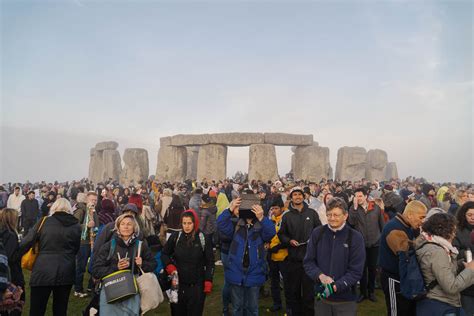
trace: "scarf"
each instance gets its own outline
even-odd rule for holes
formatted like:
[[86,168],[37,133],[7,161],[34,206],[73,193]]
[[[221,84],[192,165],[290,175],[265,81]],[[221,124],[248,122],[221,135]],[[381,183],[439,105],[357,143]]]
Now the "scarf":
[[459,253],[458,249],[452,245],[449,241],[442,237],[435,235],[430,235],[426,232],[422,232],[421,234],[426,241],[436,243],[442,246],[449,254],[453,254],[458,255]]

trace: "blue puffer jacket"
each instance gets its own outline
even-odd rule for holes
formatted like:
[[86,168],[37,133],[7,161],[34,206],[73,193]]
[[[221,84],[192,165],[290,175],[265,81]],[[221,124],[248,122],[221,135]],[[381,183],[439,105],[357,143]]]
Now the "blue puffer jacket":
[[[227,208],[220,215],[217,220],[218,229],[221,234],[232,240],[230,247],[228,256],[229,268],[225,270],[225,280],[231,284],[249,287],[260,286],[266,281],[267,266],[266,265],[266,256],[264,247],[264,243],[270,241],[276,233],[274,224],[265,216],[261,222],[255,220],[252,226],[248,227],[243,219],[240,219],[235,226],[231,220],[232,214]],[[248,242],[249,252],[249,264],[248,268],[243,268],[244,255],[246,244]]]

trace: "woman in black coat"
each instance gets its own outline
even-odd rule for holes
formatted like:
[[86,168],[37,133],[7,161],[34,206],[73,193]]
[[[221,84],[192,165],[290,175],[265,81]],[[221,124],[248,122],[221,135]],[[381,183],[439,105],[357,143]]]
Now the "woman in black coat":
[[[39,233],[39,253],[34,265],[30,279],[31,295],[30,316],[44,315],[51,292],[53,293],[53,315],[58,316],[67,315],[67,310],[70,292],[75,280],[76,260],[76,255],[80,247],[81,229],[77,219],[72,214],[72,209],[68,200],[64,198],[56,199],[50,210],[51,215],[46,218],[42,227]],[[25,254],[34,243],[35,239],[35,233],[38,229],[43,219],[41,219],[22,241],[20,245],[20,254]]]
[[188,210],[181,214],[181,222],[182,232],[176,232],[171,235],[164,248],[161,256],[165,269],[169,275],[177,273],[179,281],[179,285],[178,300],[177,304],[171,304],[171,311],[173,316],[198,316],[203,314],[204,304],[206,295],[212,291],[212,284],[214,269],[214,259],[212,242],[209,236],[206,237],[199,229],[199,221],[195,210]]
[[21,265],[21,257],[19,257],[19,248],[18,235],[16,230],[18,218],[16,209],[6,208],[0,211],[0,241],[3,243],[6,254],[8,258],[8,264],[10,272],[10,281],[14,287],[14,291],[21,291],[17,293],[22,296],[4,311],[0,312],[0,315],[21,315],[23,306],[25,299],[25,294],[24,287],[25,283]]
[[[453,241],[453,245],[459,250],[459,254],[457,258],[459,267],[464,270],[464,266],[462,262],[466,261],[466,251],[469,250],[474,254],[474,246],[471,241],[471,233],[474,228],[474,201],[470,201],[463,204],[459,209],[456,215],[458,223],[456,235],[455,239]],[[474,315],[474,285],[473,285],[461,292],[461,303],[462,307],[466,313],[466,315]]]

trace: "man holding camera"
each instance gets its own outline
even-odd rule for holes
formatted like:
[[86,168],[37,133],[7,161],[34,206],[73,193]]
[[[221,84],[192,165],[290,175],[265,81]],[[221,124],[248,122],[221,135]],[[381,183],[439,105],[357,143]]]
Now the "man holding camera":
[[334,198],[328,201],[327,218],[329,223],[312,231],[304,261],[304,267],[308,276],[317,283],[315,309],[316,315],[338,315],[345,316],[357,314],[356,295],[351,291],[351,287],[356,285],[362,276],[365,260],[365,247],[362,234],[346,225],[348,215],[347,206],[344,200],[340,198]]
[[290,200],[288,211],[284,214],[278,236],[281,242],[282,246],[288,248],[288,255],[286,259],[287,272],[284,281],[288,296],[287,299],[287,307],[288,315],[314,315],[314,282],[306,274],[303,267],[303,259],[305,255],[307,243],[314,228],[321,225],[319,217],[316,211],[308,207],[304,200],[304,193],[302,187],[294,187],[290,192],[289,196]]
[[[264,216],[264,212],[261,206],[257,204],[253,205],[250,209],[239,209],[242,201],[241,197],[231,202],[230,206],[220,214],[217,220],[217,226],[220,234],[226,238],[232,240],[229,248],[228,259],[229,264],[225,271],[225,281],[230,284],[232,308],[233,310],[232,315],[236,316],[243,315],[258,315],[258,301],[259,289],[266,279],[267,268],[264,244],[270,241],[275,234],[275,226],[268,218]],[[240,218],[235,225],[232,220],[233,216]]]

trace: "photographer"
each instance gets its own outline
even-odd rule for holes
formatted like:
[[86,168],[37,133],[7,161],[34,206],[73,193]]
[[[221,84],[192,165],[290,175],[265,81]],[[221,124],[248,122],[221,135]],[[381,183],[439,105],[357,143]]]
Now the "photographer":
[[[220,234],[232,240],[230,247],[228,256],[229,266],[225,271],[225,281],[229,283],[231,288],[231,301],[233,310],[232,315],[237,316],[246,314],[249,315],[258,315],[258,298],[260,286],[266,281],[266,268],[264,243],[269,242],[275,234],[275,225],[266,217],[264,217],[264,211],[260,205],[253,205],[251,210],[239,210],[242,201],[241,197],[233,200],[228,209],[224,210],[217,219],[217,224]],[[233,215],[239,218],[235,226],[231,219]]]

